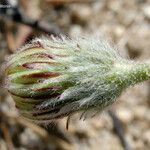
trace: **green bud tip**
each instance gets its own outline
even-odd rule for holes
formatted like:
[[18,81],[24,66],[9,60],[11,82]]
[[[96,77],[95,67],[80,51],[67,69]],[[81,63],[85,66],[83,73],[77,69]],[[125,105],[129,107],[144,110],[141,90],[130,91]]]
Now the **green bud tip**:
[[49,122],[49,121],[71,115],[76,112],[86,112],[85,115],[89,112],[96,113],[94,112],[99,112],[111,104],[116,100],[123,90],[132,85],[150,79],[150,63],[141,63],[128,60],[119,55],[117,51],[109,45],[106,41],[93,38],[81,38],[72,40],[65,37],[57,38],[52,37],[48,38],[43,37],[35,40],[23,47],[15,54],[9,57],[5,70],[6,74],[6,87],[11,94],[15,102],[16,106],[20,111],[22,115],[36,122]]

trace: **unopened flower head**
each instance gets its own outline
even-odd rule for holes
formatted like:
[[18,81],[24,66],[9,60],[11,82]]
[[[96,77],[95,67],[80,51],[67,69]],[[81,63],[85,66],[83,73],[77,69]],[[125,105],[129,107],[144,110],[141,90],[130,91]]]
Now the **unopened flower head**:
[[10,57],[6,66],[6,87],[11,94],[16,104],[16,106],[20,111],[22,115],[32,120],[41,122],[45,120],[45,122],[71,115],[76,112],[96,112],[102,110],[114,102],[124,89],[139,82],[150,79],[150,63],[135,63],[120,56],[117,51],[104,40],[92,38],[81,38],[72,40],[64,37],[58,38],[51,37],[49,38],[41,38],[31,41],[31,43],[23,47],[15,54]]

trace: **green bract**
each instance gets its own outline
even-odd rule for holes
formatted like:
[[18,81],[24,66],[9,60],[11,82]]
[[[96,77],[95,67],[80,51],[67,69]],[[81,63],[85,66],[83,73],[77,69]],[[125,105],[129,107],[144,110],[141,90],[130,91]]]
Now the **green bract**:
[[150,78],[150,64],[146,63],[138,63],[122,58],[106,41],[93,38],[89,39],[80,38],[73,40],[64,37],[58,38],[51,37],[49,38],[41,38],[33,40],[31,43],[23,47],[15,54],[10,57],[6,66],[6,76],[7,80],[6,87],[11,94],[16,104],[22,115],[32,120],[41,122],[63,117],[73,114],[75,112],[86,111],[84,112],[92,111],[94,112],[103,110],[104,108],[113,103],[123,90],[130,86],[148,79]]

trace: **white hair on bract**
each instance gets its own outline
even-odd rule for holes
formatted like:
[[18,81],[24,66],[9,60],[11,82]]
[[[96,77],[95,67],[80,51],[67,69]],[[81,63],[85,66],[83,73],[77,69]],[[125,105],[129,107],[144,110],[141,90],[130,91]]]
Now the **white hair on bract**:
[[93,116],[104,109],[115,101],[124,89],[135,84],[149,79],[150,65],[149,63],[141,63],[132,61],[121,56],[116,49],[105,40],[94,37],[77,38],[71,39],[65,36],[61,35],[58,37],[53,36],[36,38],[28,44],[24,46],[9,58],[6,67],[6,77],[7,82],[6,87],[14,99],[18,108],[22,115],[36,122],[47,122],[67,116],[70,116],[77,112],[84,112],[81,118],[86,118],[88,112]]

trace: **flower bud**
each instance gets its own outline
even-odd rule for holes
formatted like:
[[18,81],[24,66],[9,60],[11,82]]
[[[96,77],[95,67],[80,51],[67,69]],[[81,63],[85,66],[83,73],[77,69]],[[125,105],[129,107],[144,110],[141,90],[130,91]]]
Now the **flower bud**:
[[20,111],[22,115],[34,121],[41,122],[45,122],[71,115],[76,112],[90,111],[94,112],[102,110],[113,103],[123,90],[130,86],[142,81],[150,79],[150,63],[135,63],[120,56],[117,51],[109,45],[106,41],[93,38],[89,39],[85,39],[81,38],[72,40],[63,37],[59,38],[49,37],[51,38],[41,38],[33,40],[31,43],[23,47],[15,54],[10,57],[7,62],[5,71],[6,73],[6,87],[11,94],[15,102],[16,106]]

